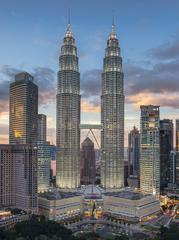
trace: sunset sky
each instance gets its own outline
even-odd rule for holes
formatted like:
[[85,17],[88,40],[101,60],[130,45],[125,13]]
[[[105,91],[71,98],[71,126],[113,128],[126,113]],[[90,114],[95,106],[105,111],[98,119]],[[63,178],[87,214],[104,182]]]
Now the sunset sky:
[[117,34],[119,39],[123,61],[125,96],[125,144],[127,141],[127,134],[134,124],[139,127],[140,114],[139,109],[140,104],[155,104],[161,106],[161,119],[166,118],[174,119],[179,118],[179,0],[144,0],[85,0],[33,0],[29,1],[21,0],[1,0],[0,3],[0,143],[8,143],[8,109],[9,83],[14,80],[14,75],[21,71],[26,71],[32,74],[39,87],[39,113],[45,113],[48,117],[48,138],[55,143],[55,122],[56,106],[55,102],[56,96],[56,74],[58,70],[58,58],[60,54],[60,48],[66,29],[68,18],[68,8],[71,8],[71,21],[73,33],[75,37],[80,64],[81,81],[82,109],[81,119],[82,123],[100,123],[101,74],[105,47],[108,36],[111,30],[112,17],[114,15]]

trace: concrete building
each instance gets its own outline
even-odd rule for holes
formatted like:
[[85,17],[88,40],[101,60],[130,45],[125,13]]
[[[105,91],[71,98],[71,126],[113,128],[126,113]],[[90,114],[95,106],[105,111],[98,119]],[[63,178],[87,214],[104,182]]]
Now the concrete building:
[[82,143],[81,146],[81,165],[80,163],[81,173],[80,178],[81,184],[89,185],[90,184],[95,184],[96,174],[95,154],[94,148],[94,144],[88,136]]
[[1,194],[0,199],[0,205],[5,207],[12,206],[28,211],[35,212],[37,211],[37,147],[32,145],[25,144],[11,145],[4,144],[0,146],[1,159],[0,182],[0,190]]
[[63,42],[61,49],[61,54],[59,60],[59,65],[60,69],[58,73],[58,77],[57,96],[56,95],[57,103],[56,130],[57,161],[56,183],[58,187],[63,188],[72,189],[78,187],[80,183],[80,76],[78,64],[77,49],[75,45],[75,40],[72,33],[70,24],[69,22],[67,29]]
[[142,193],[147,194],[152,194],[158,197],[160,192],[160,158],[159,135],[159,119],[160,121],[159,112],[159,106],[147,105],[143,105],[139,108],[141,108],[141,117],[140,121],[141,127],[140,131],[141,133],[140,144],[141,148],[140,161],[140,188]]
[[10,115],[9,122],[9,144],[31,144],[37,142],[37,125],[38,103],[38,89],[37,85],[33,83],[33,78],[30,74],[26,72],[22,72],[15,76],[15,82],[10,83],[10,107],[9,111]]
[[129,175],[132,175],[139,176],[140,170],[139,166],[140,154],[140,134],[138,129],[134,126],[133,131],[132,129],[128,135],[128,153],[129,171]]
[[105,50],[105,56],[103,65],[102,82],[101,110],[101,123],[102,127],[101,138],[101,185],[107,189],[114,188],[120,188],[124,186],[124,101],[123,82],[122,59],[120,55],[120,50],[117,36],[116,34],[114,22],[113,21],[112,27],[112,31],[108,39],[107,43],[107,47]]
[[160,188],[161,190],[166,187],[168,186],[170,175],[170,153],[173,149],[173,124],[172,120],[166,119],[162,120],[160,120]]
[[38,125],[37,123],[38,127],[38,133],[37,137],[38,141],[46,141],[47,139],[46,140],[47,125],[47,120],[46,115],[42,114],[38,114],[38,121],[37,119],[38,123],[37,121]]

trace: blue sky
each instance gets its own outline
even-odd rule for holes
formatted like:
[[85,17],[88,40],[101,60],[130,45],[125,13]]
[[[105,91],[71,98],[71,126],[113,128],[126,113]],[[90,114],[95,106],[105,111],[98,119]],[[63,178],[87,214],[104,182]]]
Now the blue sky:
[[[3,142],[7,140],[7,133],[2,129],[7,129],[8,109],[8,99],[6,95],[9,82],[13,80],[13,74],[21,70],[29,72],[37,76],[39,85],[39,92],[41,90],[40,111],[48,115],[49,117],[48,127],[53,131],[55,126],[55,99],[56,73],[58,70],[58,57],[60,53],[60,47],[66,28],[68,17],[68,8],[71,8],[71,19],[72,27],[78,49],[84,104],[83,103],[82,122],[98,122],[100,119],[99,109],[100,83],[100,72],[102,68],[104,52],[106,45],[106,41],[111,29],[112,16],[114,15],[117,32],[119,39],[124,66],[126,101],[126,132],[135,124],[139,125],[139,106],[141,103],[148,104],[161,104],[161,117],[174,119],[179,117],[179,104],[175,104],[178,100],[179,87],[177,83],[178,79],[179,55],[179,0],[124,0],[126,1],[116,0],[107,1],[105,0],[88,1],[76,0],[71,1],[55,0],[33,0],[29,1],[13,0],[0,0],[0,102],[0,140]],[[91,97],[85,97],[86,86],[84,83],[92,78],[94,88],[91,91]],[[169,84],[175,87],[174,89],[170,88]],[[94,89],[98,89],[98,94]],[[48,77],[44,76],[47,72]],[[45,83],[47,87],[44,88]]]

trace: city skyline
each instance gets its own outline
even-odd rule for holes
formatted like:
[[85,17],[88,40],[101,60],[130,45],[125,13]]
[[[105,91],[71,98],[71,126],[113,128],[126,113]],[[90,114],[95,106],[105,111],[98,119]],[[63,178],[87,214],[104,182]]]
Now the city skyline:
[[[52,139],[51,135],[55,136],[55,101],[56,71],[58,70],[57,61],[60,48],[67,23],[67,10],[70,5],[71,10],[72,26],[79,52],[81,78],[82,108],[82,122],[100,123],[100,89],[103,53],[105,42],[111,28],[113,9],[118,36],[122,50],[122,56],[124,60],[124,73],[126,102],[125,121],[125,145],[127,145],[127,132],[132,129],[134,124],[139,128],[139,117],[140,113],[139,105],[144,104],[156,104],[161,106],[161,118],[168,118],[173,119],[178,118],[179,114],[177,93],[179,88],[177,81],[179,52],[177,43],[179,26],[177,22],[178,16],[177,3],[175,0],[173,6],[169,5],[169,0],[162,5],[162,11],[159,9],[161,1],[157,1],[154,6],[152,3],[142,5],[140,0],[135,2],[141,15],[137,15],[137,11],[132,12],[132,9],[129,4],[115,1],[111,1],[114,7],[104,6],[99,17],[100,1],[98,1],[92,12],[93,1],[85,7],[80,0],[75,6],[71,1],[66,3],[62,1],[60,6],[61,16],[57,19],[57,9],[59,5],[55,0],[54,5],[54,9],[48,11],[48,5],[51,3],[47,1],[39,17],[37,13],[40,6],[39,2],[34,10],[33,1],[26,6],[20,1],[15,5],[2,3],[3,14],[1,16],[1,26],[2,36],[0,47],[2,55],[2,59],[0,63],[0,98],[1,102],[0,115],[0,139],[1,143],[7,143],[8,127],[8,90],[9,81],[13,81],[16,73],[22,71],[29,71],[34,77],[35,84],[39,85],[40,99],[40,111],[48,116],[48,126],[50,130],[47,138]],[[19,56],[18,51],[22,53],[26,47],[27,53]],[[157,31],[160,27],[160,36],[157,35]],[[26,11],[27,19],[22,10],[28,10]],[[81,9],[82,15],[77,15]],[[87,84],[91,78],[91,85]],[[90,13],[94,20],[89,18]],[[21,31],[22,39],[19,38]],[[86,10],[89,6],[89,12]],[[7,51],[11,53],[7,55]]]

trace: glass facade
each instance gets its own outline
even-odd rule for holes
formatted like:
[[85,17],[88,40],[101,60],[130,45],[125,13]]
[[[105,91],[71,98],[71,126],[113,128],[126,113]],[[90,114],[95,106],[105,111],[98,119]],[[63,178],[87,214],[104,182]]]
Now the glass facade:
[[160,121],[160,188],[162,189],[168,186],[169,181],[170,177],[170,153],[173,149],[173,124],[172,120],[166,119]]
[[128,136],[128,152],[129,170],[129,175],[132,175],[139,176],[139,172],[140,170],[139,166],[140,166],[139,162],[140,156],[140,134],[138,129],[134,126],[133,130],[131,130]]
[[102,82],[101,110],[101,123],[102,127],[101,138],[101,182],[103,187],[108,188],[119,188],[124,186],[124,103],[123,82],[122,59],[120,56],[120,50],[118,40],[116,35],[114,23],[112,26],[112,31],[108,39],[107,43],[107,47],[105,50],[105,56],[103,65]]
[[15,82],[10,84],[10,105],[9,136],[9,140],[10,144],[29,144],[37,142],[37,126],[38,104],[38,87],[33,82],[33,77],[29,73],[23,72],[15,75]]
[[140,163],[140,186],[142,193],[147,194],[152,194],[158,197],[160,192],[160,157],[159,134],[159,106],[148,105],[146,106],[143,105],[139,108],[141,108],[141,118],[140,122],[141,126],[141,133],[140,144],[141,148]]

